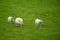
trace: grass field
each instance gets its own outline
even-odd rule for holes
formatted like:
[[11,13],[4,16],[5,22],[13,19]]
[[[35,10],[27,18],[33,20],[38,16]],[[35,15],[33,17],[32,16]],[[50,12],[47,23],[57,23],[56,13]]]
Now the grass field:
[[[60,40],[60,0],[0,0],[0,40]],[[24,23],[22,27],[16,27],[16,24],[15,23],[11,24],[10,25],[7,21],[8,16],[13,16],[14,18],[14,19],[19,16],[20,17],[24,19]],[[43,21],[43,25],[42,23],[41,27],[36,27],[34,23],[34,20],[37,18],[44,20]]]

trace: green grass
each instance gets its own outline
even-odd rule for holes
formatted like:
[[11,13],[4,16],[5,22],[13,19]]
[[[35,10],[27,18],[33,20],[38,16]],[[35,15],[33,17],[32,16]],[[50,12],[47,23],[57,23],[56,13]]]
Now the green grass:
[[[0,40],[60,40],[60,0],[0,0]],[[8,16],[13,16],[14,18],[14,19],[19,16],[20,17],[24,19],[24,23],[22,27],[16,27],[16,24],[15,23],[11,24],[10,25],[7,21]],[[43,25],[42,23],[41,27],[36,27],[34,23],[34,20],[37,18],[44,20],[43,21]]]

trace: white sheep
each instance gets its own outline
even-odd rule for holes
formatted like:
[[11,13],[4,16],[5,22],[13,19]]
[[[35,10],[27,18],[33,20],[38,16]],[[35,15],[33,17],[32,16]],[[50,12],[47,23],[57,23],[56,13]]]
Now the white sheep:
[[22,25],[23,23],[23,19],[18,17],[18,18],[15,19],[15,23],[18,25]]
[[42,24],[42,20],[38,19],[36,19],[35,22],[36,26],[38,26]]
[[9,23],[13,23],[14,22],[14,18],[10,16],[9,15],[8,20]]

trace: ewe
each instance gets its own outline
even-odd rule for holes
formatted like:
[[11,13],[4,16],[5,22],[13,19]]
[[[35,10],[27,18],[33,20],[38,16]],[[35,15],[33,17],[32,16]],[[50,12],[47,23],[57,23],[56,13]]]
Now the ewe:
[[38,26],[42,24],[42,20],[38,19],[36,19],[35,22],[36,26]]
[[18,25],[22,25],[23,23],[23,19],[18,17],[18,18],[15,19],[15,23]]
[[14,18],[10,16],[9,15],[8,20],[9,23],[13,23],[14,22]]

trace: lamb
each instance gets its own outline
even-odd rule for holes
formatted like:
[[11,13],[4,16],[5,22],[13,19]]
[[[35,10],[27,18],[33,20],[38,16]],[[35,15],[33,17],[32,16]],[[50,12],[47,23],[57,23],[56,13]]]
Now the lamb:
[[40,19],[36,19],[35,22],[36,26],[37,26],[41,25],[43,21]]
[[8,20],[9,23],[13,23],[14,22],[14,18],[10,16],[9,15]]
[[15,20],[15,23],[18,25],[22,25],[23,23],[23,19],[19,17],[18,16]]

